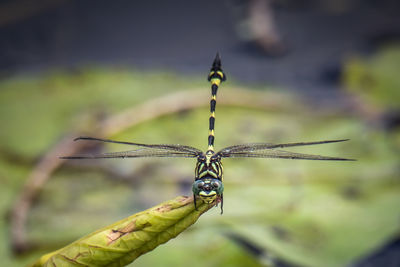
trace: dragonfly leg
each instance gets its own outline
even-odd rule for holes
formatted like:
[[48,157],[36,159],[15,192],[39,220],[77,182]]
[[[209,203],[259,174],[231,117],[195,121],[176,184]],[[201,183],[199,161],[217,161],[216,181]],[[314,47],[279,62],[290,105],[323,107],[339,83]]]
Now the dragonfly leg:
[[193,195],[194,201],[194,205],[196,212],[198,210],[197,207],[196,199],[196,195],[195,194]]
[[223,194],[221,194],[220,198],[221,204],[221,208],[220,206],[221,210],[221,216],[223,213]]

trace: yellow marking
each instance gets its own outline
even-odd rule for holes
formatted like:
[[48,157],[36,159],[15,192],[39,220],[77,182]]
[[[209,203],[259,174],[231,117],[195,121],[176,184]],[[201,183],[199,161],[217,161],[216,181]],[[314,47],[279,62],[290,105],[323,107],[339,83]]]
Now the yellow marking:
[[199,173],[200,170],[201,172],[202,166],[203,165],[205,164],[203,164],[201,165],[198,161],[196,164],[195,173],[195,177],[198,177]]
[[214,191],[212,191],[208,194],[203,191],[199,193],[199,197],[206,203],[209,204],[213,202],[217,197],[216,192]]
[[217,73],[222,79],[224,76],[223,72],[219,71],[217,71]]
[[207,174],[207,171],[203,171],[205,172],[200,173],[199,178],[201,178]]
[[213,145],[209,145],[208,148],[208,150],[214,151],[214,146]]
[[223,166],[221,162],[219,162],[219,165],[221,169],[220,178],[222,182],[223,180]]
[[215,172],[211,171],[208,170],[208,172],[207,170],[208,174],[215,178],[218,178],[217,174]]
[[198,169],[202,170],[204,167],[204,163],[201,163],[200,168]]
[[212,100],[216,100],[216,95],[212,95],[211,98]]
[[200,197],[202,201],[208,204],[212,203],[217,197],[216,195],[210,197],[200,196]]
[[212,70],[209,74],[209,76],[211,76],[216,72],[213,71]]
[[215,163],[211,163],[211,165],[215,173],[218,173],[218,170]]
[[220,86],[221,80],[220,78],[212,78],[211,80],[211,84],[216,84],[214,85]]
[[206,192],[202,191],[199,193],[200,196],[205,197],[211,197],[216,195],[216,192],[215,191],[211,191],[211,192],[207,194]]
[[215,119],[215,112],[212,112],[210,115],[210,117],[214,117]]
[[207,153],[206,158],[206,166],[209,166],[211,158],[211,154]]
[[210,136],[214,136],[214,130],[212,129],[210,130],[209,131],[209,136],[212,135]]

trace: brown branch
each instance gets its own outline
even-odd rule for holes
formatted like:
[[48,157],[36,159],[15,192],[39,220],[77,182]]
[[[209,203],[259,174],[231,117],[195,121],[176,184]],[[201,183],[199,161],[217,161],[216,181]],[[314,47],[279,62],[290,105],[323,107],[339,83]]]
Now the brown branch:
[[[141,105],[136,106],[121,113],[110,117],[104,121],[101,128],[103,132],[104,136],[109,136],[119,132],[127,128],[152,119],[169,114],[205,106],[208,106],[209,91],[202,89],[187,91],[182,91],[148,101]],[[288,95],[280,93],[252,91],[236,88],[229,88],[229,92],[225,94],[222,92],[223,97],[218,97],[218,104],[273,110],[284,108],[295,108],[292,104],[294,99]]]
[[58,158],[59,155],[64,153],[71,154],[77,153],[86,144],[82,143],[73,142],[73,135],[67,135],[41,158],[28,177],[26,182],[13,207],[11,213],[11,239],[13,250],[18,253],[26,251],[31,245],[27,242],[26,231],[26,225],[27,215],[31,207],[33,202],[40,192],[46,182],[50,179],[51,175],[62,163]]

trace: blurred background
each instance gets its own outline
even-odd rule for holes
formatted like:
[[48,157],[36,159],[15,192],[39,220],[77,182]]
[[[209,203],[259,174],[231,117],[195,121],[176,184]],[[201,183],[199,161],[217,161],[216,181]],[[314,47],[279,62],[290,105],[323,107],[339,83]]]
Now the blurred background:
[[150,1],[4,0],[0,2],[0,164],[0,256],[3,266],[26,266],[43,254],[55,250],[92,231],[178,195],[190,195],[195,163],[194,159],[126,159],[82,161],[60,161],[58,156],[88,152],[121,151],[130,147],[73,142],[74,136],[87,135],[143,143],[178,143],[206,149],[210,90],[206,78],[216,52],[221,53],[223,68],[228,78],[218,93],[216,125],[216,148],[247,142],[268,142],[281,143],[351,138],[348,142],[301,148],[297,152],[356,158],[358,162],[327,162],[266,159],[227,159],[223,162],[225,169],[224,216],[215,208],[203,215],[197,223],[175,239],[138,259],[135,266],[299,266],[400,266],[400,174],[399,162],[400,140],[400,3],[395,0],[261,0],[191,1],[175,0],[156,3]]

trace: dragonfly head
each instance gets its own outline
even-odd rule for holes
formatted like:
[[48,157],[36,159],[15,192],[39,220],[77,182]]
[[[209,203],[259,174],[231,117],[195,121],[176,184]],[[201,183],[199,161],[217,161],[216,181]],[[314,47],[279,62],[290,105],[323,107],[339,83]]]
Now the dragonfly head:
[[222,195],[224,188],[222,183],[220,180],[212,178],[206,178],[198,180],[197,180],[193,183],[192,190],[195,196],[199,196],[205,203],[211,203],[218,197]]

